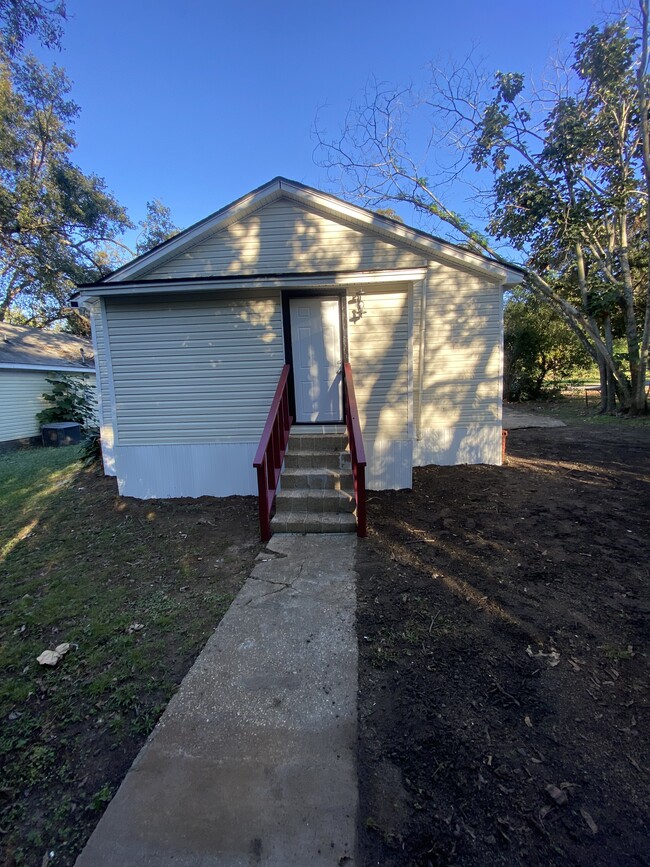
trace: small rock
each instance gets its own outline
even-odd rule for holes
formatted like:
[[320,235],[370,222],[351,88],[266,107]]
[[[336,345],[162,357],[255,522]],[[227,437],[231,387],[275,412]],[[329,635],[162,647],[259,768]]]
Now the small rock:
[[59,654],[54,651],[50,650],[45,650],[37,657],[37,661],[42,665],[54,666],[57,665],[61,658]]
[[68,643],[61,643],[53,650],[44,650],[37,658],[37,660],[41,665],[56,666],[62,657],[71,649],[72,645]]

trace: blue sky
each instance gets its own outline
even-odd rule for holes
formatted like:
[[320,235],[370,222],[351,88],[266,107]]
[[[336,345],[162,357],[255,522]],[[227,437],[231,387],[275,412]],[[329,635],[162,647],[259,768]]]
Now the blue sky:
[[336,132],[350,101],[361,92],[370,76],[397,83],[422,80],[427,63],[451,56],[460,59],[472,51],[492,69],[515,70],[538,76],[550,54],[569,45],[574,34],[600,19],[604,8],[601,0],[503,0],[494,4],[479,0],[418,0],[309,3],[283,0],[184,0],[68,0],[69,17],[61,53],[45,55],[63,66],[74,83],[73,95],[81,108],[76,159],[83,169],[101,175],[135,222],[143,217],[147,199],[159,198],[171,208],[177,224],[187,226],[279,174],[316,187],[326,188],[325,172],[314,163],[312,130],[318,109],[330,133]]

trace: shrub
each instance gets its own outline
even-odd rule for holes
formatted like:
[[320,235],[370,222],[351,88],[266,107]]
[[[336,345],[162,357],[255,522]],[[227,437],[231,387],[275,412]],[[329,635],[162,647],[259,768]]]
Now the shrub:
[[94,418],[96,406],[95,395],[95,386],[77,376],[61,374],[45,380],[52,385],[52,392],[43,394],[44,400],[51,404],[39,412],[36,417],[40,425],[56,422],[76,422],[85,428]]
[[93,425],[86,428],[85,435],[82,440],[82,451],[80,456],[80,460],[84,466],[90,466],[96,462],[101,461],[102,457],[100,431],[99,427]]

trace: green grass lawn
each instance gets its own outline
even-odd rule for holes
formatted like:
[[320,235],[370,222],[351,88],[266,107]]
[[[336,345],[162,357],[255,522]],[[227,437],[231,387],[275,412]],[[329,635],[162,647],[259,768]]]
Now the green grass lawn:
[[[55,852],[53,864],[71,864],[173,692],[246,578],[258,549],[254,498],[217,500],[137,501],[118,497],[114,480],[104,478],[96,469],[83,469],[77,448],[27,450],[0,456],[0,858],[2,865],[41,865],[46,852]],[[73,646],[55,668],[40,666],[35,657],[63,642]]]

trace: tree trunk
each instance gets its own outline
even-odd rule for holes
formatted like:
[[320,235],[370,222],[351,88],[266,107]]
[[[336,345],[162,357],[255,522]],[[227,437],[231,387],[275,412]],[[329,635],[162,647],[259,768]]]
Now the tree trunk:
[[[605,365],[605,378],[604,389],[602,393],[603,398],[602,405],[602,412],[613,415],[616,411],[616,387],[614,378],[612,373]],[[614,354],[613,338],[611,318],[611,314],[606,314],[604,320],[604,329],[605,343],[612,358]]]
[[639,391],[638,387],[640,371],[640,349],[634,305],[634,288],[629,259],[627,228],[627,218],[625,212],[622,212],[619,226],[621,245],[618,255],[623,280],[624,316],[625,330],[630,372],[631,390],[629,404],[626,408],[632,415],[643,411],[645,405],[637,406]]

